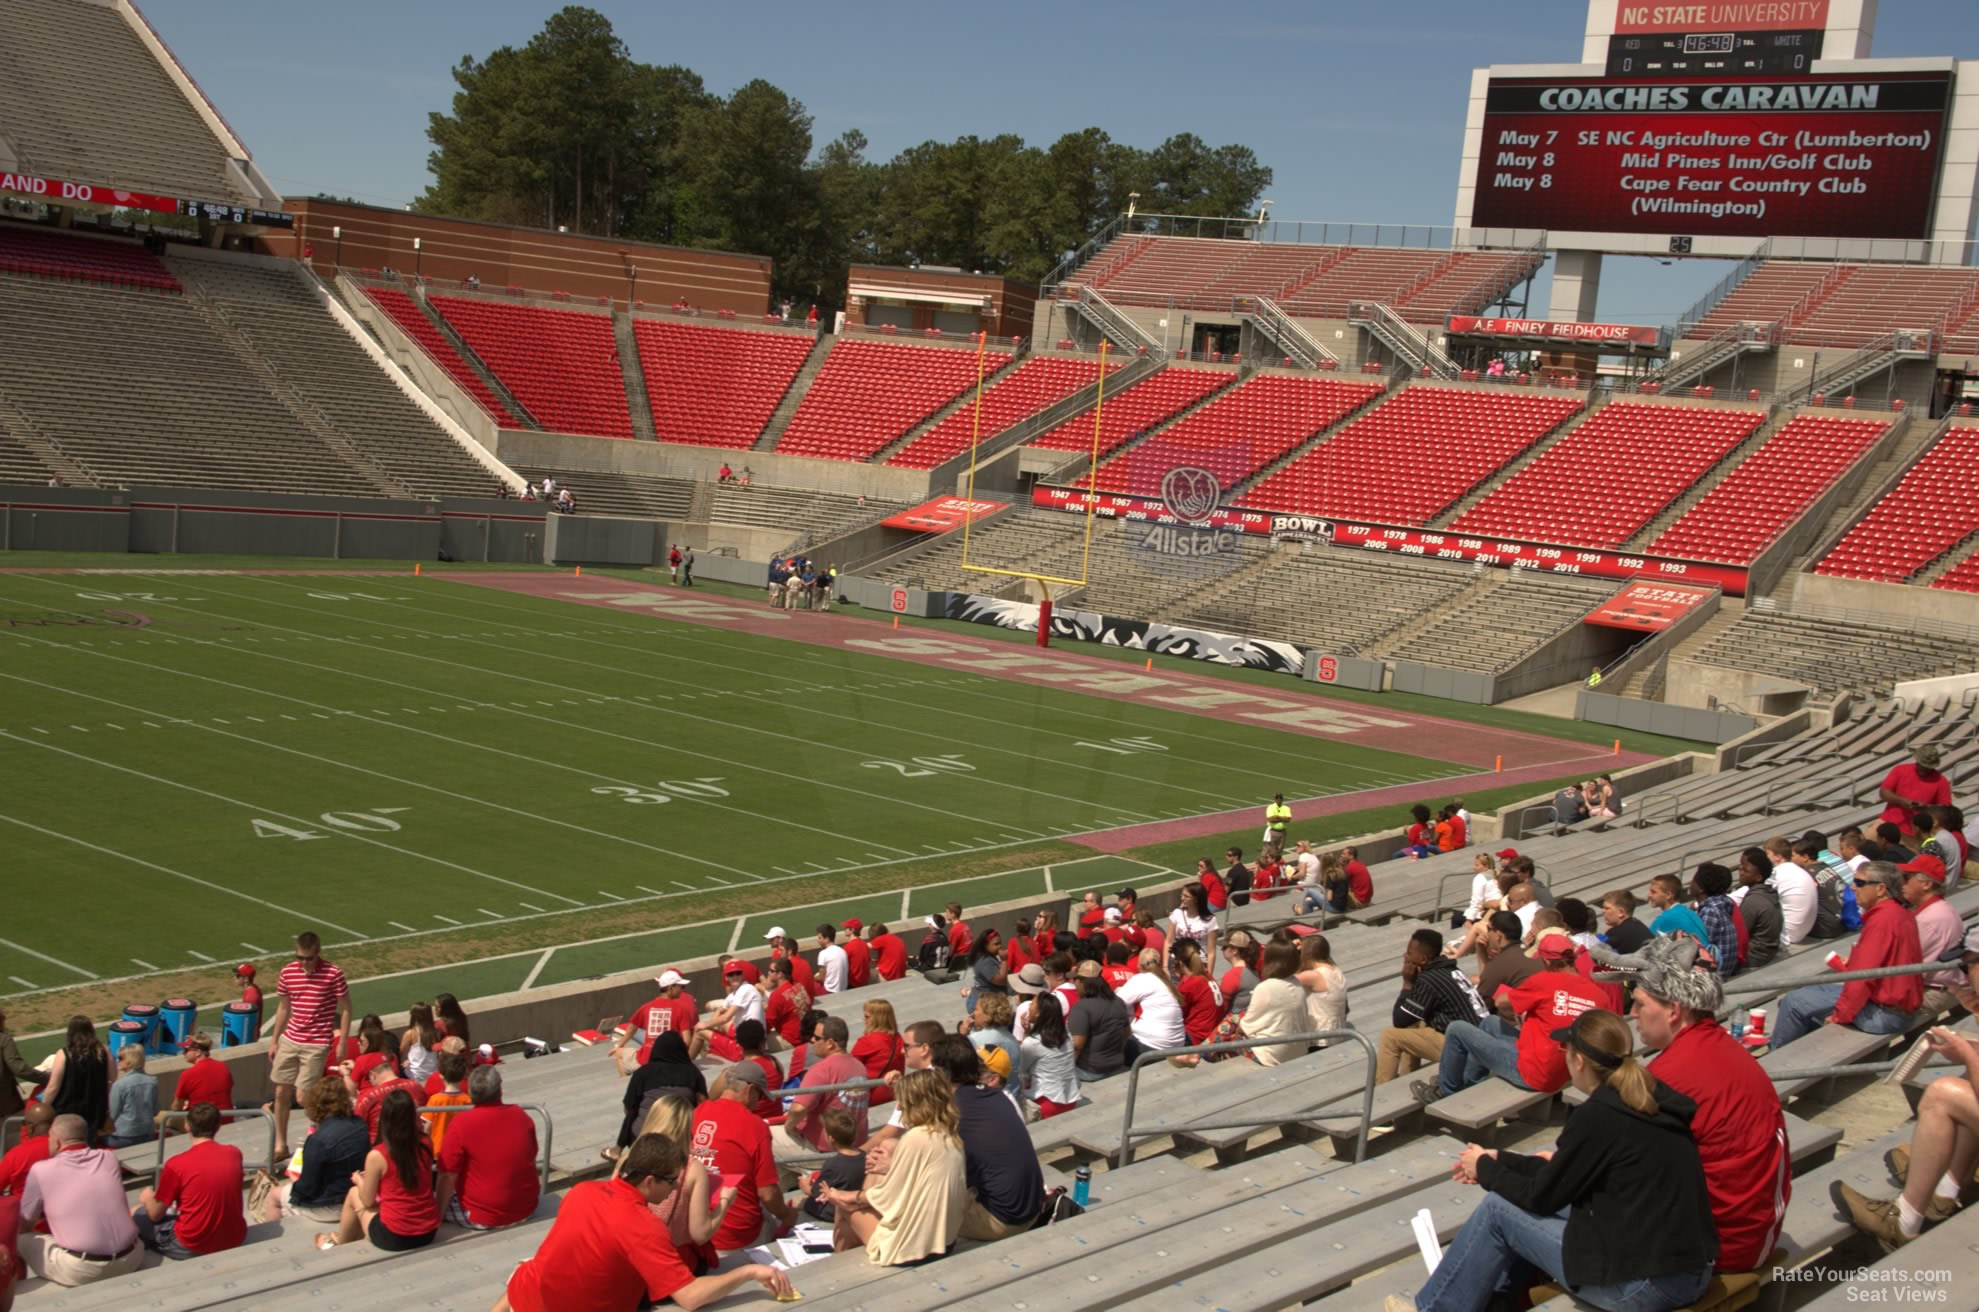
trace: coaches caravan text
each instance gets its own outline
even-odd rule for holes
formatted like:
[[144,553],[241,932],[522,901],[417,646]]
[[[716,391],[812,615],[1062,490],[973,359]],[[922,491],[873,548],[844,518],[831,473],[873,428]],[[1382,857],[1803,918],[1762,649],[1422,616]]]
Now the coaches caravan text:
[[[1683,111],[1692,109],[1766,111],[1877,110],[1880,88],[1878,84],[1851,84],[1726,85],[1698,87],[1683,85],[1634,86],[1565,86],[1548,88],[1537,97],[1540,109],[1548,111]],[[1695,106],[1691,101],[1692,92],[1699,92]]]

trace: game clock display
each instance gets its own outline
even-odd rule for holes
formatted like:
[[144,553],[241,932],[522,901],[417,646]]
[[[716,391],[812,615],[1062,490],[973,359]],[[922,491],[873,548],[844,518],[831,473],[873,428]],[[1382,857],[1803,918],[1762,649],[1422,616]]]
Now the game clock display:
[[1608,77],[1636,79],[1698,74],[1750,76],[1806,74],[1812,61],[1821,57],[1825,33],[1819,29],[1757,32],[1731,31],[1617,35],[1610,37],[1606,69]]
[[1472,225],[1584,232],[1918,239],[1929,237],[1951,85],[1949,72],[1759,79],[1702,77],[1625,81],[1601,78],[1493,78],[1488,90],[1471,219]]

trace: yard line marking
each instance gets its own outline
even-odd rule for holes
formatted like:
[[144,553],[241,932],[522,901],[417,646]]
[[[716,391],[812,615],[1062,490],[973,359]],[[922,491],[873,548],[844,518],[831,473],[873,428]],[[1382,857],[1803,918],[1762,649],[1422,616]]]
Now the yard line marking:
[[599,890],[600,895],[613,901],[625,901],[626,899],[620,896],[604,890]]
[[388,921],[387,923],[392,926],[410,933],[419,933],[413,927],[396,921]]
[[800,873],[784,867],[772,867],[780,873],[795,877]]
[[147,971],[158,972],[159,968],[146,961],[133,957],[127,958]]
[[536,980],[556,950],[554,946],[543,952],[520,986],[522,990],[526,990],[533,986]]
[[297,717],[285,713],[281,713],[281,717],[282,719],[294,721]]
[[870,852],[866,855],[876,860],[885,860],[879,854]]
[[74,730],[85,734],[90,731],[83,726],[71,724],[69,727]]
[[464,923],[444,915],[440,915],[436,913],[433,918],[451,925],[460,926]]
[[10,975],[8,978],[21,985],[30,992],[37,991],[38,987],[31,981],[23,978],[17,975]]
[[[256,904],[291,917],[308,919],[294,909],[148,860],[29,822],[0,812],[0,821],[122,860],[222,893]],[[317,915],[316,921],[340,932],[357,935],[355,931]],[[34,745],[86,760],[90,759],[43,744]],[[142,773],[122,767],[109,767],[132,773]],[[66,964],[44,956],[48,960],[60,965]],[[23,948],[36,956],[44,955]],[[29,741],[15,738],[14,741]]]
[[269,950],[245,941],[240,941],[240,945],[249,949],[257,955],[270,955]]
[[[32,743],[32,745],[112,770],[146,779],[152,782],[194,793],[246,809],[268,815],[295,825],[308,825],[308,821],[302,818],[224,794],[205,789],[177,780],[166,778],[127,766],[87,756],[56,747],[51,744]],[[373,838],[365,834],[339,828],[335,836],[345,838],[401,855],[432,863],[463,873],[474,875],[517,888],[566,901],[574,905],[580,905],[576,899],[569,898],[466,866],[443,858],[405,848],[400,848]],[[299,914],[270,901],[262,904],[291,915]],[[268,744],[271,748],[291,754],[307,756],[311,755]],[[32,742],[1,731],[0,737],[19,742]],[[325,923],[344,932],[357,933],[324,920]],[[239,738],[251,742],[258,741],[238,735],[228,734],[224,736]],[[0,674],[3,678],[18,679],[19,676]],[[248,898],[261,903],[259,898]],[[401,779],[394,782],[409,782]],[[29,680],[20,680],[26,682],[38,682]],[[209,885],[218,888],[222,885]]]
[[87,970],[10,940],[0,938],[0,944],[53,965],[57,966],[91,980],[100,978],[95,972]]
[[[659,891],[643,885],[634,886],[641,891],[657,897],[665,895]],[[690,886],[682,884],[681,887],[688,887]]]
[[503,914],[486,908],[476,908],[483,914],[493,919],[501,919],[505,918]]
[[746,918],[739,915],[736,919],[726,951],[734,954],[738,945],[744,922]]
[[187,949],[188,954],[196,957],[205,962],[213,962],[217,959],[194,950]]
[[35,727],[33,731],[44,735],[48,735],[49,731],[43,728]]
[[522,901],[519,905],[533,912],[542,913],[544,909]]
[[[697,886],[691,885],[681,881],[676,880],[671,882],[677,887],[693,891],[701,891]],[[657,893],[656,896],[662,896]]]
[[108,727],[120,731],[125,731],[123,726],[114,723],[107,726]]

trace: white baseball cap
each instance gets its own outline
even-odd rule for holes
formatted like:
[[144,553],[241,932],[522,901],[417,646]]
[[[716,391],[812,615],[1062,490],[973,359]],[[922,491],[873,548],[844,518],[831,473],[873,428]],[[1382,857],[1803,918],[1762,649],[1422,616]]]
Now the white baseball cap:
[[765,940],[773,940],[781,938],[789,937],[785,929],[780,927],[772,927],[764,936]]
[[669,968],[657,977],[657,982],[662,988],[676,985],[685,985],[689,982],[686,977],[677,970]]

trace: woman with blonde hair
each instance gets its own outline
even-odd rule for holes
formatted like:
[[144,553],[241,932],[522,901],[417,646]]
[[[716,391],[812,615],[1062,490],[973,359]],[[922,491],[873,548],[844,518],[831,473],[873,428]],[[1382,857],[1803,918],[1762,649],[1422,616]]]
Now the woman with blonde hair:
[[[1491,876],[1492,888],[1483,890],[1481,883],[1485,876],[1481,868],[1474,878],[1472,905],[1480,906],[1482,915],[1477,919],[1467,921],[1465,932],[1445,949],[1445,954],[1455,960],[1479,951],[1486,935],[1491,914],[1499,910],[1511,910],[1509,899],[1511,889],[1522,881],[1521,874],[1508,866],[1502,869],[1495,869]],[[1478,854],[1477,862],[1491,861],[1495,868],[1495,860],[1486,854]]]
[[302,1141],[296,1177],[279,1183],[264,1170],[257,1170],[250,1191],[249,1220],[253,1222],[291,1216],[326,1226],[340,1223],[343,1201],[351,1186],[353,1175],[364,1170],[371,1141],[365,1119],[356,1115],[348,1086],[342,1079],[320,1079],[302,1098],[303,1111],[315,1129]]
[[[686,1099],[668,1094],[655,1100],[639,1127],[639,1135],[658,1134],[679,1145],[687,1162],[671,1194],[662,1202],[649,1205],[649,1210],[668,1231],[677,1253],[695,1276],[708,1273],[720,1260],[712,1242],[738,1192],[735,1184],[726,1184],[714,1198],[713,1179],[706,1165],[689,1151],[692,1145],[694,1108]],[[616,1179],[623,1169],[623,1156],[612,1173]]]
[[1127,978],[1115,992],[1116,998],[1136,1014],[1131,1026],[1132,1039],[1142,1051],[1164,1051],[1188,1046],[1184,1004],[1180,992],[1167,976],[1161,954],[1152,948],[1142,950],[1137,960],[1138,972]]
[[957,1110],[949,1080],[937,1070],[925,1069],[904,1073],[894,1087],[905,1132],[894,1142],[884,1174],[869,1175],[866,1185],[857,1190],[826,1188],[821,1196],[834,1207],[835,1246],[841,1251],[863,1245],[873,1265],[909,1266],[949,1252],[959,1237],[970,1200]]
[[[888,1073],[904,1069],[905,1042],[900,1034],[893,1005],[884,998],[866,1001],[863,1008],[864,1032],[851,1048],[849,1055],[865,1064],[866,1078],[881,1079]],[[870,1091],[869,1105],[880,1105],[893,1100],[890,1088],[878,1087]]]
[[1631,1312],[1665,1312],[1694,1303],[1710,1284],[1719,1248],[1699,1153],[1690,1128],[1697,1104],[1659,1080],[1633,1056],[1634,1037],[1625,1021],[1614,1013],[1592,1008],[1550,1037],[1566,1044],[1566,1064],[1572,1084],[1589,1097],[1569,1115],[1554,1152],[1536,1156],[1469,1145],[1459,1159],[1455,1178],[1488,1190],[1413,1301],[1390,1295],[1387,1312],[1484,1312],[1495,1290],[1533,1272],[1570,1290],[1577,1302]]

